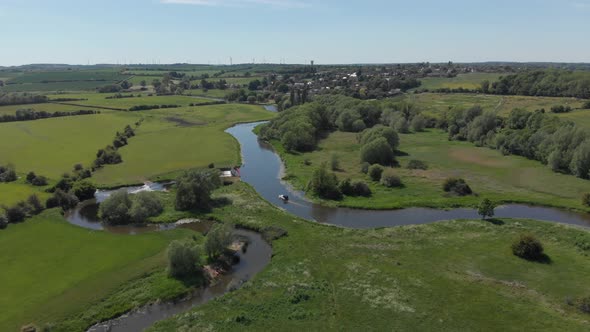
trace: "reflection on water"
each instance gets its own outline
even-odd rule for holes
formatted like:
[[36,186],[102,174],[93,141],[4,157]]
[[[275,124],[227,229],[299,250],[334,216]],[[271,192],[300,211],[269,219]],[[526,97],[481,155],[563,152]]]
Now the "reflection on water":
[[[478,219],[477,210],[466,208],[443,210],[424,208],[411,208],[396,210],[375,211],[344,208],[331,208],[312,203],[305,199],[303,193],[293,190],[288,184],[281,180],[284,167],[279,157],[267,143],[259,141],[256,135],[252,132],[253,128],[264,122],[240,124],[230,128],[226,131],[234,136],[241,144],[242,159],[244,163],[241,170],[242,180],[252,185],[261,196],[277,206],[305,219],[352,228],[370,228],[414,224],[421,224],[453,219]],[[590,227],[590,215],[553,208],[528,206],[519,204],[509,204],[497,208],[495,212],[497,217],[514,218],[527,218],[557,222]],[[287,204],[279,199],[277,195],[289,193],[290,199]]]

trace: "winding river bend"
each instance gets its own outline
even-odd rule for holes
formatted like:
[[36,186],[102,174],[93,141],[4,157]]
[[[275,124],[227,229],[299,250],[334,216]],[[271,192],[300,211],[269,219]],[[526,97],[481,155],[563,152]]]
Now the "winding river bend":
[[[423,208],[409,208],[397,210],[387,210],[381,211],[326,207],[306,200],[303,193],[295,190],[281,179],[284,170],[284,166],[280,158],[268,143],[259,141],[253,130],[257,125],[265,122],[240,124],[225,130],[240,142],[243,164],[240,172],[242,180],[253,186],[258,193],[265,199],[291,213],[308,220],[345,227],[361,229],[416,224],[422,224],[454,219],[479,219],[476,209],[462,208],[446,210]],[[496,208],[495,215],[502,218],[528,218],[590,227],[590,215],[555,208],[523,205],[519,204],[508,204]],[[284,203],[277,195],[290,192],[290,198],[288,203]]]

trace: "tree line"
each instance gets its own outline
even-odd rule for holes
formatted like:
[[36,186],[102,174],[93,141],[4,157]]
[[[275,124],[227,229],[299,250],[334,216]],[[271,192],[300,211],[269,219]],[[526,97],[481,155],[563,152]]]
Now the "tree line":
[[479,146],[487,146],[498,150],[504,154],[512,154],[522,156],[539,161],[548,166],[554,171],[574,175],[587,180],[590,176],[590,131],[577,125],[572,121],[564,120],[549,114],[543,109],[530,112],[520,109],[514,109],[506,119],[500,117],[493,111],[483,111],[481,107],[475,106],[465,110],[454,110],[446,112],[438,121],[437,126],[446,130],[451,140],[464,140],[472,142]]
[[6,122],[27,121],[50,118],[84,115],[100,114],[100,111],[91,110],[65,111],[45,112],[47,111],[36,111],[33,109],[20,109],[16,111],[14,115],[8,114],[4,114],[0,116],[0,123]]
[[535,70],[520,72],[512,75],[502,76],[497,82],[482,81],[481,90],[484,93],[504,95],[546,96],[555,97],[569,97],[582,98],[586,99],[590,98],[590,73],[581,71],[570,71],[554,69],[548,69],[544,70]]
[[27,104],[31,104],[44,103],[48,102],[48,97],[41,95],[35,95],[27,93],[0,93],[0,106],[14,105]]

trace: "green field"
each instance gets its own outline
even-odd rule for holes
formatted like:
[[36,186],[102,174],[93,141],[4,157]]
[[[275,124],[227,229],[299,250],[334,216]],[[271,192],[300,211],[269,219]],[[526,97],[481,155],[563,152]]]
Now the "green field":
[[[156,325],[151,331],[218,330],[306,330],[313,331],[336,330],[379,330],[520,331],[526,330],[579,331],[590,328],[587,317],[565,303],[567,297],[576,298],[590,293],[587,281],[590,276],[589,256],[574,245],[577,238],[590,236],[588,232],[560,225],[526,220],[504,220],[495,224],[484,221],[451,221],[425,225],[361,231],[324,226],[300,220],[261,201],[249,186],[240,184],[222,189],[223,195],[232,199],[233,205],[213,212],[218,219],[258,228],[271,225],[288,230],[288,236],[273,242],[273,258],[270,265],[242,288],[214,301]],[[512,255],[509,248],[513,239],[521,232],[532,232],[541,239],[551,260],[550,264],[527,262]]]
[[[421,93],[407,95],[407,100],[414,103],[427,114],[436,116],[442,112],[451,109],[465,109],[477,105],[481,106],[485,110],[495,110],[500,115],[507,116],[512,109],[521,108],[530,111],[543,108],[549,112],[552,106],[561,105],[568,105],[574,108],[581,108],[584,101],[579,99],[562,97],[541,97],[519,96],[508,96],[473,94],[450,94],[428,93]],[[563,117],[563,114],[558,115]]]
[[195,89],[191,90],[185,90],[184,95],[200,96],[212,98],[217,98],[224,99],[226,95],[232,91],[232,89],[227,89],[223,90],[219,89],[214,89],[208,90],[205,92],[201,89]]
[[66,105],[59,104],[53,103],[44,103],[42,104],[32,104],[18,105],[0,106],[0,116],[6,114],[14,115],[17,110],[22,109],[32,109],[36,111],[56,112],[57,111],[75,111],[83,109],[92,109],[92,107],[85,107]]
[[107,107],[124,109],[128,109],[133,106],[142,105],[154,105],[173,104],[183,106],[189,106],[190,103],[197,104],[208,103],[212,100],[202,99],[195,97],[177,95],[165,96],[150,95],[143,93],[132,93],[136,97],[130,98],[122,98],[106,99],[106,97],[112,96],[115,94],[84,93],[86,94],[70,94],[48,95],[49,99],[61,98],[65,98],[88,99],[77,101],[67,102],[65,103],[80,105],[88,107],[96,106],[103,107]]
[[50,195],[44,191],[45,187],[36,187],[25,183],[24,177],[22,177],[17,181],[9,183],[0,183],[0,206],[11,206],[21,201],[25,201],[30,195],[37,194],[43,203]]
[[140,119],[140,115],[134,112],[115,112],[88,115],[54,118],[32,121],[0,123],[0,164],[11,163],[15,165],[17,172],[26,174],[29,170],[56,180],[65,172],[70,172],[74,164],[81,163],[86,166],[90,166],[95,157],[96,152],[112,142],[117,131],[121,131],[126,125],[131,125]]
[[459,74],[455,77],[449,78],[440,77],[420,78],[421,83],[420,89],[425,89],[432,90],[445,88],[450,89],[456,89],[461,88],[473,90],[481,87],[481,82],[485,80],[492,82],[497,81],[502,74],[492,73],[470,73],[466,74]]
[[[589,190],[589,182],[572,176],[556,173],[549,168],[536,161],[516,156],[504,156],[498,151],[481,147],[475,147],[471,142],[447,141],[447,134],[440,130],[431,130],[423,133],[401,134],[399,150],[407,154],[397,158],[402,167],[395,169],[405,185],[403,188],[390,189],[371,181],[368,176],[360,172],[360,146],[356,140],[356,133],[333,132],[327,139],[322,140],[317,151],[297,155],[281,153],[286,163],[286,177],[298,188],[304,188],[311,178],[313,170],[324,162],[329,163],[333,153],[339,157],[341,171],[335,172],[341,180],[348,177],[365,181],[370,184],[373,194],[371,198],[347,197],[341,202],[325,201],[324,204],[374,209],[397,208],[415,206],[440,207],[475,205],[484,197],[500,202],[515,202],[530,203],[578,209],[587,209],[581,203],[581,195]],[[479,196],[453,197],[446,196],[442,190],[442,184],[447,177],[463,177]],[[411,158],[428,162],[429,170],[409,170],[404,167]],[[282,147],[275,142],[274,146],[278,151],[282,151]],[[306,159],[312,163],[308,166],[303,163]]]
[[31,83],[59,82],[72,81],[102,81],[107,82],[111,81],[114,82],[123,80],[129,76],[123,75],[116,71],[112,70],[99,70],[95,71],[89,70],[84,70],[80,71],[76,70],[69,70],[67,71],[36,71],[26,72],[8,81],[8,83],[20,84]]
[[205,106],[191,108],[156,110],[140,112],[146,119],[129,145],[120,149],[124,162],[120,164],[107,166],[96,173],[93,178],[99,184],[109,186],[131,183],[139,183],[147,179],[168,178],[180,170],[193,167],[205,167],[210,163],[214,163],[219,166],[233,166],[239,162],[239,145],[230,135],[222,131],[234,123],[268,119],[274,115],[259,106],[234,104]]
[[117,235],[96,231],[92,231],[67,224],[57,210],[50,210],[21,224],[13,225],[1,232],[0,249],[4,253],[0,258],[2,269],[0,276],[0,288],[2,295],[0,299],[0,331],[16,331],[23,325],[34,321],[39,327],[50,322],[57,322],[71,318],[73,314],[87,308],[113,292],[123,284],[157,270],[161,270],[165,264],[164,249],[172,239],[187,236],[193,232],[178,230],[131,236]]

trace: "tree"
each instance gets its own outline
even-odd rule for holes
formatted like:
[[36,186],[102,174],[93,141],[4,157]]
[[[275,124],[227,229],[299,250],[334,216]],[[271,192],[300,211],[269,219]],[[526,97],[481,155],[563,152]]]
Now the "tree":
[[331,153],[331,158],[330,163],[332,171],[336,171],[339,169],[340,165],[339,157],[337,154],[333,153],[332,155]]
[[5,208],[5,212],[6,218],[9,223],[16,223],[24,221],[26,217],[27,212],[25,208],[24,204],[20,204],[23,202],[20,203],[10,207]]
[[132,87],[133,84],[132,83],[127,81],[123,81],[122,83],[121,81],[121,87],[126,90]]
[[5,215],[4,214],[0,214],[0,229],[5,229],[7,227],[8,223],[8,221]]
[[46,202],[46,207],[49,208],[60,207],[64,210],[66,210],[74,207],[80,202],[75,195],[65,192],[58,188],[54,193],[52,197],[49,198]]
[[543,253],[544,249],[542,243],[534,236],[530,234],[521,234],[518,239],[515,240],[511,246],[513,254],[519,257],[529,260],[537,260],[541,259],[544,255]]
[[478,214],[483,217],[482,218],[482,219],[486,219],[487,217],[491,217],[490,218],[494,216],[494,210],[496,206],[492,201],[486,198],[486,199],[482,200],[478,206]]
[[218,188],[221,184],[218,171],[212,170],[202,171],[192,170],[187,171],[177,179],[177,190],[175,204],[177,210],[185,211],[188,210],[209,210],[212,206],[212,200],[211,195],[214,189]]
[[205,251],[210,259],[215,259],[221,255],[233,241],[233,226],[229,224],[221,223],[214,225],[207,235],[204,246]]
[[144,191],[133,195],[132,198],[132,205],[128,212],[130,218],[133,222],[137,223],[141,223],[145,222],[148,218],[159,215],[163,210],[163,206],[161,201],[158,196],[158,194],[153,192]]
[[584,195],[583,193],[582,200],[582,204],[586,206],[590,207],[590,193],[585,193]]
[[144,88],[148,85],[147,84],[146,80],[141,80],[140,82],[140,86],[143,88]]
[[373,164],[390,165],[394,160],[394,156],[392,148],[384,137],[380,137],[362,146],[361,151],[361,161],[367,162]]
[[201,270],[199,250],[195,242],[175,240],[168,245],[167,255],[168,253],[168,271],[171,277],[182,279],[191,277],[199,274]]
[[382,137],[386,139],[392,150],[394,150],[398,147],[399,143],[399,137],[397,133],[393,128],[380,125],[371,128],[366,130],[361,133],[359,141],[361,145],[364,145]]
[[338,180],[335,174],[328,171],[325,163],[324,163],[312,173],[312,177],[310,181],[307,186],[308,189],[321,198],[338,200],[342,198],[342,194],[338,187]]
[[99,205],[99,217],[108,224],[117,225],[127,224],[130,220],[129,211],[131,209],[132,203],[129,193],[126,190],[122,189],[113,193],[105,200]]
[[454,193],[460,196],[463,196],[472,194],[472,190],[471,189],[464,179],[450,177],[452,178],[447,178],[443,184],[443,189],[445,192],[449,192]]
[[489,92],[490,82],[487,80],[485,80],[481,82],[481,89],[484,94],[490,93]]
[[88,181],[82,180],[84,181],[79,181],[74,184],[72,190],[74,194],[78,199],[80,201],[82,201],[94,198],[95,192],[96,192],[96,188],[93,184]]
[[410,126],[413,132],[423,132],[426,125],[426,118],[420,114],[416,114],[412,119],[410,123]]

